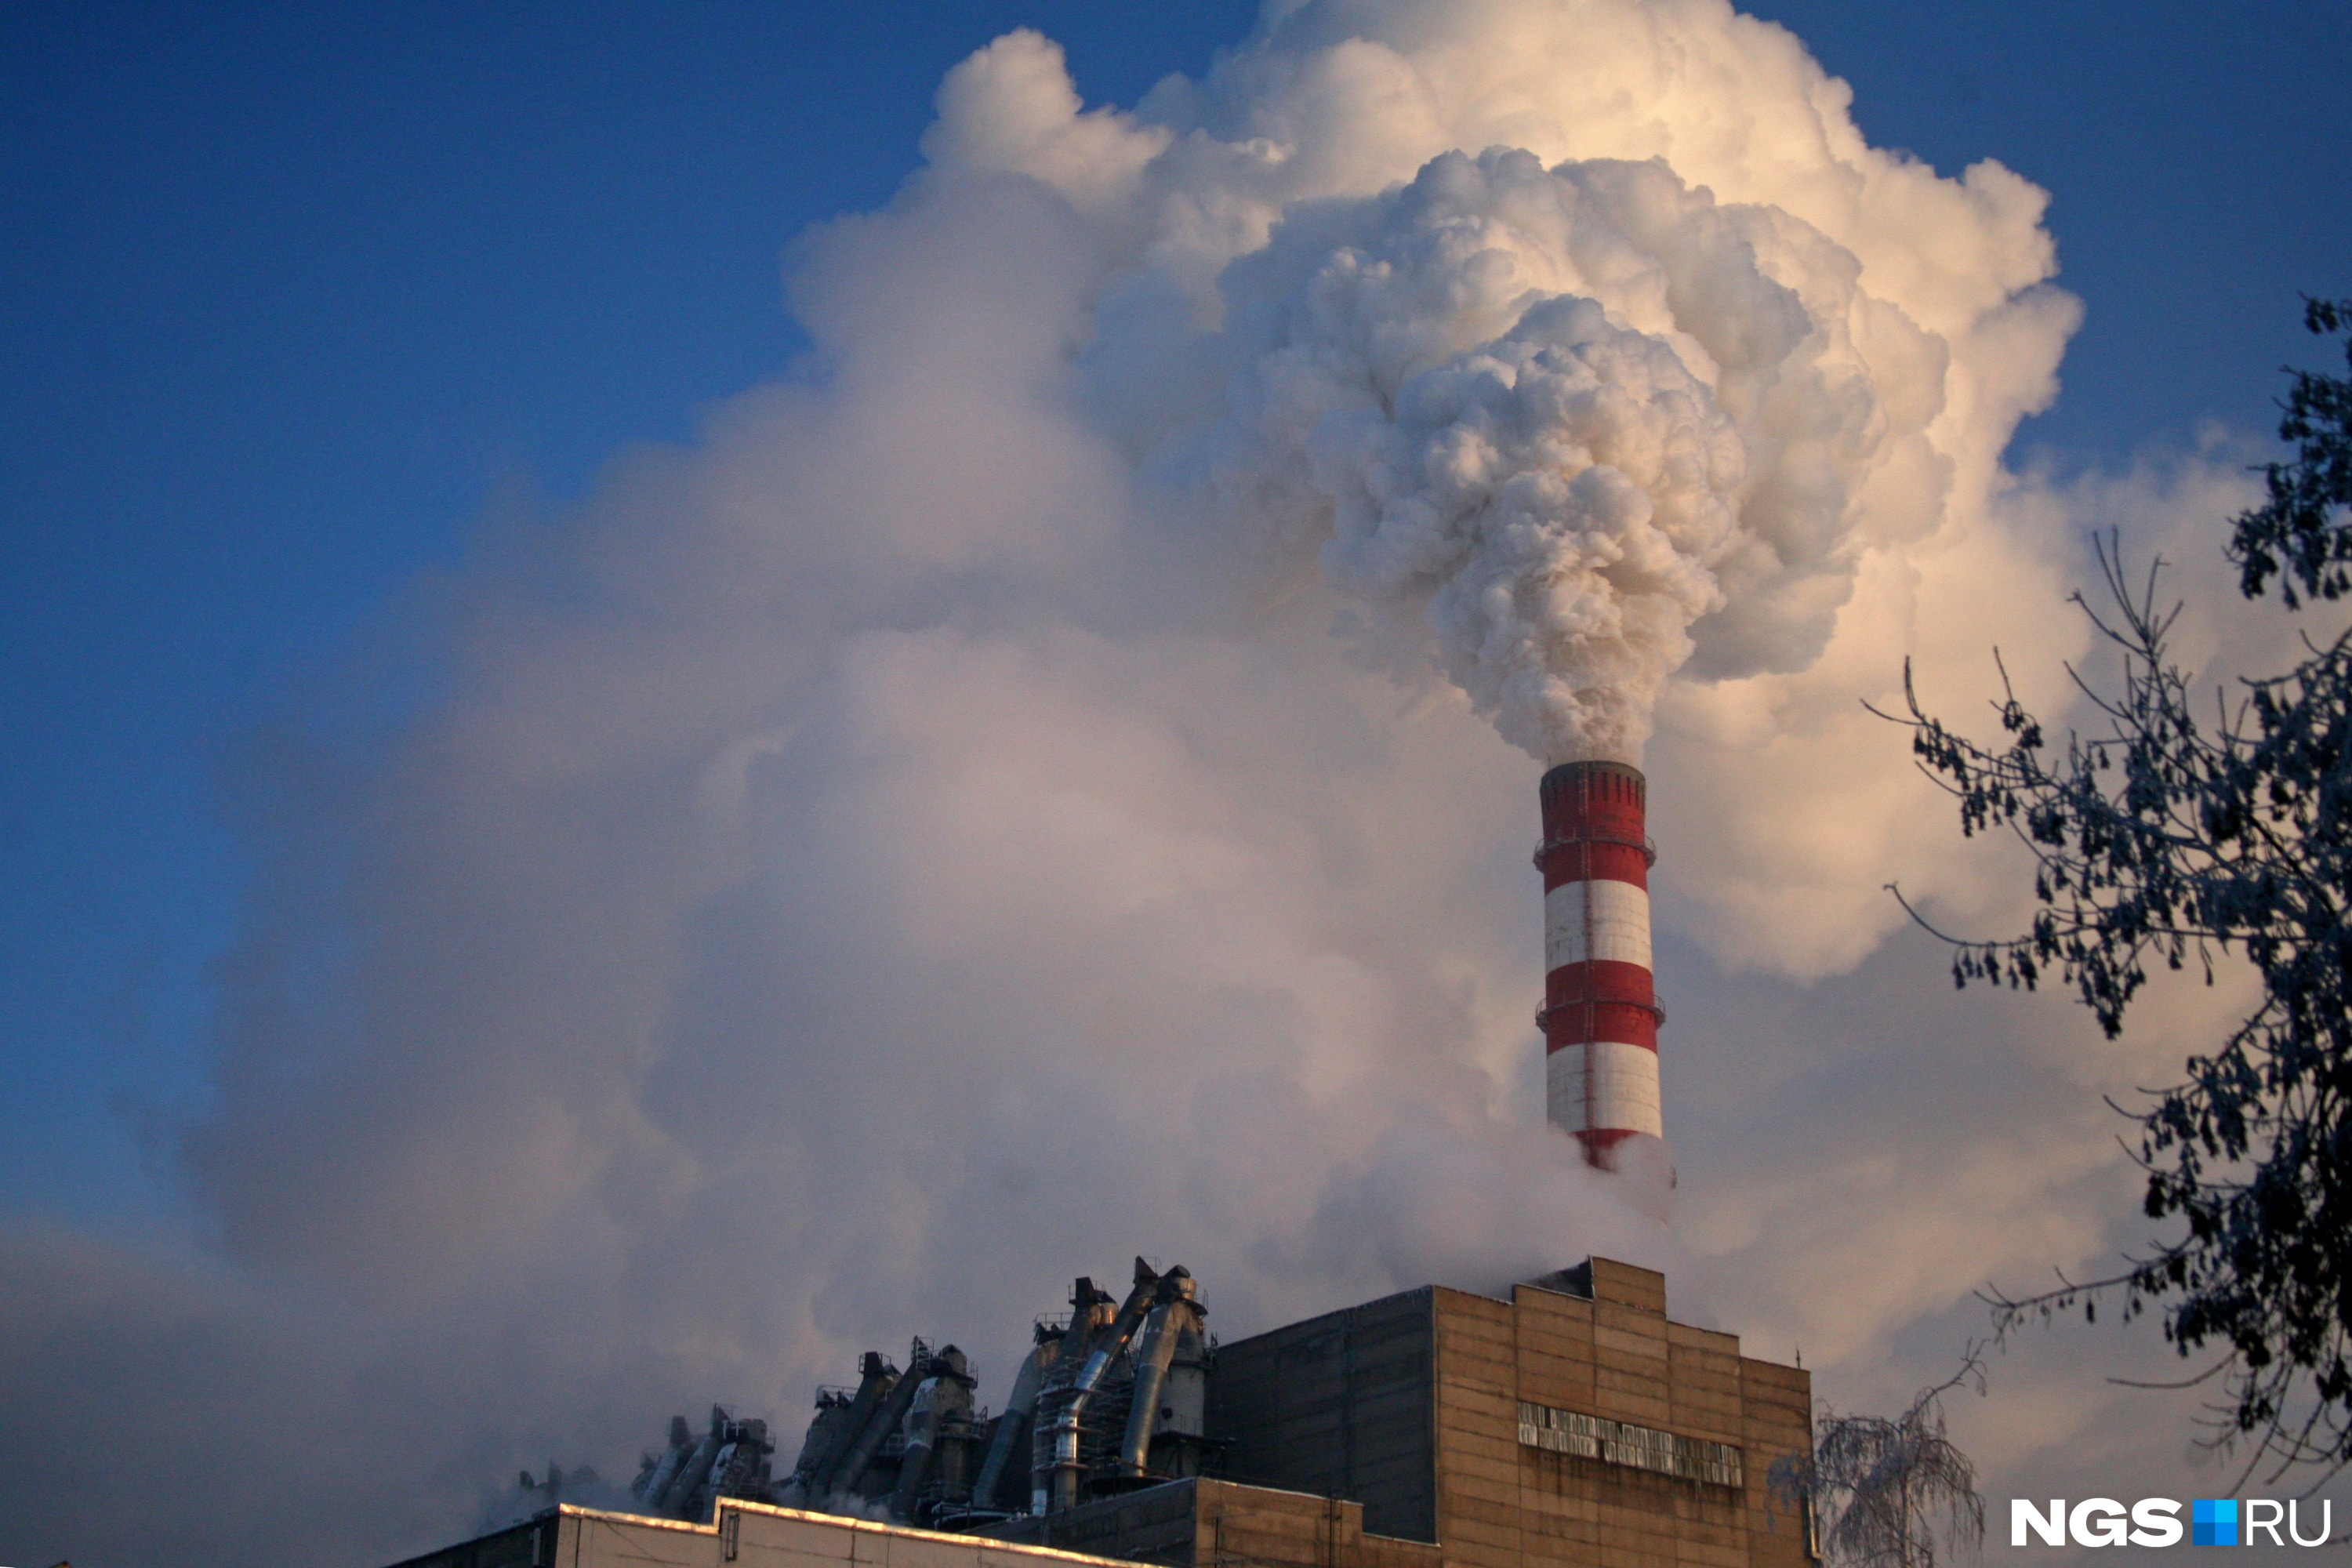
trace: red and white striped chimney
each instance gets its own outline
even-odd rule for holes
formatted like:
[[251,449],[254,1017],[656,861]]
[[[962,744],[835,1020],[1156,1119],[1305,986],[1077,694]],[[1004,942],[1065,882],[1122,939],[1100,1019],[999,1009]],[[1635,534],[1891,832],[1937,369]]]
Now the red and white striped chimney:
[[1561,764],[1546,773],[1540,785],[1544,838],[1535,856],[1546,889],[1547,1003],[1538,1018],[1547,1041],[1547,1103],[1549,1122],[1580,1140],[1589,1163],[1608,1166],[1618,1145],[1633,1135],[1663,1136],[1656,1035],[1661,1014],[1654,1001],[1647,873],[1655,857],[1645,837],[1645,782],[1641,771],[1625,763],[1596,761]]

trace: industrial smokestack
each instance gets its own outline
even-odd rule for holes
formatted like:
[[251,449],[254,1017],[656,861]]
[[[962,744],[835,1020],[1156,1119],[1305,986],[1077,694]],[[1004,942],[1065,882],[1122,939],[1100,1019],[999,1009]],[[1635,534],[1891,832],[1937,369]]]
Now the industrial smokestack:
[[1608,1167],[1628,1137],[1663,1137],[1656,1037],[1660,1019],[1653,977],[1647,874],[1655,856],[1645,837],[1645,780],[1637,767],[1593,760],[1558,765],[1544,774],[1540,787],[1544,837],[1535,856],[1546,887],[1547,1002],[1538,1019],[1547,1039],[1547,1119],[1580,1140],[1589,1163]]

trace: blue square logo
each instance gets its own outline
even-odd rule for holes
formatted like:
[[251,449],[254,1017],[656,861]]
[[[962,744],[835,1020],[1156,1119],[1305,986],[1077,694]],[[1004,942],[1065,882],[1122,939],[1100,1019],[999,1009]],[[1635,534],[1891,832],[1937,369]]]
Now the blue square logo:
[[2238,1544],[2239,1506],[2236,1500],[2192,1500],[2192,1544],[2234,1546]]

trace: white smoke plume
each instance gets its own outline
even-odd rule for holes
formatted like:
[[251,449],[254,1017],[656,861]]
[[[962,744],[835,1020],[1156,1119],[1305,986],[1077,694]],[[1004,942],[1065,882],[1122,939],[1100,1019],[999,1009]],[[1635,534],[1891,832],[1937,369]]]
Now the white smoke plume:
[[[1961,908],[1996,897],[1894,733],[1856,702],[1893,698],[1910,652],[1947,710],[1983,694],[1989,643],[2051,679],[2079,637],[2060,604],[2064,505],[2000,468],[2016,421],[2047,399],[2072,321],[2034,187],[1991,163],[1953,178],[1864,143],[1834,82],[1790,35],[1708,0],[1318,0],[1279,5],[1202,79],[1169,79],[1132,108],[1087,110],[1049,40],[1013,33],[949,75],[920,171],[886,210],[830,225],[794,251],[792,303],[817,349],[789,378],[720,406],[692,447],[628,456],[578,510],[500,529],[425,602],[432,668],[402,673],[397,723],[359,741],[299,716],[256,744],[238,818],[255,868],[249,917],[222,967],[212,1094],[175,1120],[169,1157],[205,1238],[181,1252],[0,1231],[0,1520],[105,1532],[123,1561],[386,1561],[439,1544],[517,1470],[555,1457],[622,1476],[673,1410],[775,1414],[912,1332],[963,1344],[997,1397],[1033,1315],[1139,1250],[1196,1270],[1227,1337],[1436,1278],[1485,1288],[1598,1251],[1665,1268],[1678,1316],[1705,1314],[1706,1270],[1740,1271],[1714,1314],[1761,1352],[1869,1353],[1992,1273],[2101,1238],[2024,1224],[2059,1192],[2118,1184],[2069,1041],[1922,1007],[1933,964],[1883,955],[1889,879]],[[1671,1132],[1685,1153],[1676,1232],[1540,1126],[1533,753],[1632,755],[1649,735]],[[106,1451],[114,1468],[55,1485],[57,1453]],[[1811,1118],[1829,1097],[1853,1108],[1829,1160]],[[159,1477],[152,1510],[110,1477]]]
[[1132,114],[1079,111],[1055,47],[1036,35],[1013,34],[957,69],[928,146],[943,168],[1016,169],[1064,193],[1132,265],[1111,272],[1087,359],[1101,406],[1133,416],[1124,434],[1193,479],[1242,536],[1318,555],[1329,581],[1362,603],[1359,643],[1391,668],[1432,658],[1511,742],[1542,760],[1641,756],[1661,694],[1679,671],[1718,709],[1740,703],[1758,675],[1801,673],[1817,663],[1879,557],[1979,533],[2000,479],[1996,458],[2018,416],[2046,399],[2074,307],[2040,285],[2054,267],[2037,191],[1991,163],[1956,181],[1861,142],[1840,95],[1788,35],[1711,4],[1277,5],[1255,40],[1201,83],[1165,82]]
[[1497,149],[1435,158],[1402,188],[1360,201],[1315,203],[1224,274],[1225,335],[1242,356],[1214,475],[1228,506],[1284,534],[1331,536],[1320,553],[1332,581],[1380,609],[1425,622],[1445,670],[1508,739],[1541,760],[1639,759],[1661,687],[1706,647],[1700,669],[1714,679],[1804,668],[1821,651],[1853,586],[1862,490],[1880,465],[1942,473],[1923,433],[1937,395],[1896,399],[1892,420],[1853,331],[1875,310],[1886,375],[1942,368],[1942,345],[1857,288],[1854,258],[1801,221],[1766,206],[1721,206],[1660,161],[1567,163],[1547,171],[1529,152]]

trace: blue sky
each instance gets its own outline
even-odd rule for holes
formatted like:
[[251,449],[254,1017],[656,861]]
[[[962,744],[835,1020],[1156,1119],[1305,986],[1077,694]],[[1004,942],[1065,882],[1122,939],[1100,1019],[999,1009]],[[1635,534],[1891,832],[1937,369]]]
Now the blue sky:
[[[782,375],[806,345],[780,286],[789,248],[814,223],[884,206],[913,171],[942,75],[1007,28],[1033,26],[1061,43],[1087,102],[1130,104],[1171,70],[1196,76],[1250,31],[1254,5],[14,5],[0,13],[0,510],[8,547],[0,591],[0,1220],[47,1216],[82,1233],[200,1237],[214,1216],[142,1142],[152,1113],[206,1102],[215,963],[242,929],[255,846],[283,844],[281,724],[368,729],[427,680],[419,602],[467,572],[497,520],[558,517],[640,443],[694,441],[711,405]],[[2062,285],[2084,304],[2054,408],[2023,424],[2010,465],[2111,472],[2199,448],[2207,433],[2267,437],[2283,363],[2315,363],[2297,294],[2352,292],[2352,140],[2342,133],[2352,13],[2326,5],[1853,5],[1779,0],[1752,9],[1791,28],[1855,92],[1854,118],[1874,145],[1908,149],[1948,175],[1990,157],[2050,190]],[[1815,1015],[1792,985],[1769,1002],[1795,1036],[1860,997],[1853,1017],[1885,1017],[1927,963],[1901,952]],[[1685,1014],[1745,1028],[1755,996],[1729,989]]]
[[[844,8],[756,5],[332,7],[16,5],[0,22],[6,74],[0,510],[12,545],[1,604],[10,763],[0,782],[1,1041],[13,1089],[0,1116],[0,1193],[33,1208],[116,1214],[163,1200],[140,1172],[125,1105],[201,1094],[205,966],[234,922],[241,872],[220,826],[216,776],[272,705],[331,667],[415,577],[453,559],[486,508],[562,501],[628,443],[688,437],[705,405],[780,373],[803,342],[781,303],[780,254],[807,224],[880,205],[907,174],[945,68],[1010,26],[1034,25],[1065,44],[1087,101],[1129,102],[1167,70],[1195,72],[1248,26],[1251,5],[920,5]],[[1951,172],[1990,155],[2052,190],[2063,284],[2086,302],[2058,405],[2019,437],[2063,466],[2125,463],[2136,450],[2191,446],[2204,422],[2266,434],[2281,363],[2308,361],[2294,295],[2352,287],[2352,155],[2336,100],[2352,60],[2352,24],[2328,5],[1762,5],[1853,86],[1863,130]]]

